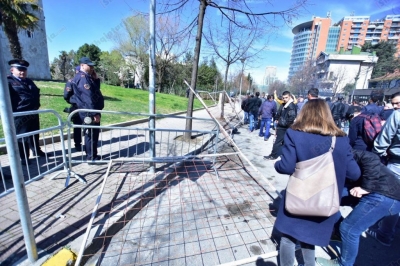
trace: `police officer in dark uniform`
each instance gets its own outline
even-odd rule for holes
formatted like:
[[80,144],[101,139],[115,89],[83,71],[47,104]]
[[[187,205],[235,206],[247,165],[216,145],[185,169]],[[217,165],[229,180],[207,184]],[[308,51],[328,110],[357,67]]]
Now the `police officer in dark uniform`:
[[331,110],[332,115],[336,125],[340,128],[342,128],[341,123],[343,118],[344,120],[345,116],[346,110],[346,105],[342,102],[344,99],[344,97],[340,96],[339,96],[337,101],[332,104],[330,108]]
[[[11,102],[13,112],[20,112],[38,110],[40,106],[40,90],[31,79],[27,78],[27,69],[29,65],[27,61],[19,59],[12,59],[8,63],[11,67],[10,71],[11,75],[7,76],[7,79],[9,87]],[[18,139],[18,146],[22,164],[30,163],[29,161],[25,161],[25,155],[28,160],[29,158],[29,147],[32,151],[34,156],[47,156],[41,149],[39,145],[39,135],[37,134],[30,137]],[[38,130],[40,129],[39,114],[34,114],[35,115],[18,116],[14,118],[16,130],[16,134],[21,134]]]
[[[94,70],[94,63],[87,57],[82,57],[80,60],[80,72],[76,74],[70,83],[74,92],[70,99],[70,103],[75,103],[79,109],[85,109],[102,110],[104,107],[104,98],[100,90],[100,80]],[[88,161],[95,161],[100,159],[97,150],[98,141],[100,130],[96,128],[88,128],[85,132],[85,150]],[[98,126],[100,125],[101,114],[94,111],[92,112],[80,112],[79,115],[84,124],[88,124]]]
[[[66,84],[64,90],[64,99],[70,104],[71,104],[69,108],[64,108],[64,112],[70,113],[78,108],[77,104],[75,102],[71,102],[71,98],[74,94],[74,90],[72,89],[76,86],[72,85],[71,86],[72,79],[70,79]],[[74,128],[74,142],[75,150],[78,151],[82,151],[82,147],[81,145],[82,139],[81,132],[81,128]],[[82,120],[79,114],[80,113],[76,113],[71,119],[72,123],[76,125],[82,125]],[[80,71],[80,66],[75,67],[75,69],[77,75]]]

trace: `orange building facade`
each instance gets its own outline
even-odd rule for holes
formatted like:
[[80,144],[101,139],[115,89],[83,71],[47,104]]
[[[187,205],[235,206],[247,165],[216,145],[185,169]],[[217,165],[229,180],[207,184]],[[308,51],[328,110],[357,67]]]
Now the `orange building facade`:
[[289,78],[309,60],[315,59],[321,52],[330,52],[339,51],[342,46],[347,50],[351,50],[355,44],[361,46],[370,41],[373,46],[381,41],[389,41],[396,44],[397,50],[396,57],[400,57],[400,15],[387,15],[385,18],[373,21],[370,20],[370,16],[348,16],[333,25],[329,14],[327,18],[313,17],[312,20],[298,25],[292,29],[294,35],[289,72]]

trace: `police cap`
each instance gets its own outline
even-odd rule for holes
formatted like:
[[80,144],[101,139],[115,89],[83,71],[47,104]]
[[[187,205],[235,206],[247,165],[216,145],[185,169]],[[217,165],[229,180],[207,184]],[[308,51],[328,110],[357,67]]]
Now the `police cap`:
[[19,59],[13,59],[9,61],[8,64],[12,67],[25,68],[25,69],[29,66],[29,62],[25,61],[27,60]]
[[85,64],[90,66],[94,66],[95,64],[87,57],[83,57],[78,61],[82,64]]
[[80,71],[80,66],[76,66],[75,69],[76,71]]

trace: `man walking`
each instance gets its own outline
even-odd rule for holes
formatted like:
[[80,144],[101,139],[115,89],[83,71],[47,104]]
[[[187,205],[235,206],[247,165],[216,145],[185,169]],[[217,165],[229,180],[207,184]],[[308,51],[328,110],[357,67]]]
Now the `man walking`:
[[284,91],[282,95],[283,104],[280,107],[275,117],[275,121],[277,121],[276,135],[276,139],[274,144],[270,155],[264,157],[264,159],[271,160],[275,160],[281,155],[282,151],[283,140],[287,129],[293,124],[295,119],[297,115],[297,109],[292,99],[289,91]]
[[342,101],[345,99],[341,96],[339,96],[336,102],[333,103],[330,107],[332,115],[336,125],[340,128],[342,128],[341,123],[343,118],[344,120],[346,112],[346,107],[344,103]]
[[[268,95],[266,101],[260,106],[258,114],[262,117],[260,129],[259,134],[260,137],[264,137],[264,141],[268,141],[269,138],[271,134],[270,133],[270,128],[272,120],[275,115],[276,111],[276,105],[274,101],[273,102],[273,97],[272,95]],[[265,126],[265,131],[263,134],[263,130]]]
[[249,118],[250,122],[249,127],[250,132],[253,132],[256,127],[256,124],[254,123],[257,123],[258,119],[258,116],[257,116],[259,108],[261,105],[261,99],[259,99],[260,92],[256,92],[255,97],[250,98],[247,104],[249,114]]
[[[87,57],[82,57],[80,60],[80,72],[76,74],[70,84],[73,88],[74,93],[70,98],[70,103],[77,105],[78,109],[83,109],[102,110],[104,107],[104,98],[100,90],[100,80],[94,70],[94,63]],[[95,161],[100,159],[97,149],[98,141],[100,130],[97,128],[90,128],[85,131],[85,150],[87,158],[87,161]],[[92,126],[99,126],[100,122],[101,114],[94,111],[92,112],[80,112],[79,115],[84,124],[89,124]]]
[[[12,109],[13,112],[21,112],[38,110],[40,106],[40,90],[31,79],[27,78],[27,69],[29,66],[29,62],[19,59],[14,59],[7,62],[11,67],[10,72],[12,73],[7,78],[10,94]],[[29,147],[32,151],[34,156],[47,156],[41,149],[39,145],[39,135],[35,133],[35,135],[25,138],[18,139],[18,146],[22,165],[29,164]],[[32,115],[18,116],[14,118],[16,134],[21,134],[39,130],[40,128],[39,114],[34,114]]]

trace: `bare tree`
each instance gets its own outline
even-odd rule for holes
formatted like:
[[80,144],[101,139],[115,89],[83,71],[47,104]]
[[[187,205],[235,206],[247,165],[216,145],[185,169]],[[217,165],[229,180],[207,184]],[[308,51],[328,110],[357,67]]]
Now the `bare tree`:
[[171,63],[175,61],[184,54],[186,53],[189,39],[186,32],[181,32],[179,26],[179,22],[176,17],[172,19],[171,16],[161,16],[158,18],[157,25],[156,36],[157,40],[156,47],[157,58],[158,60],[157,65],[158,87],[158,92],[161,92],[162,88],[166,83],[164,80],[168,70]]
[[[246,60],[247,64],[260,52],[267,46],[264,44],[260,45],[257,50],[254,48],[257,41],[266,39],[261,38],[265,34],[265,30],[257,28],[256,26],[249,28],[240,27],[231,20],[225,20],[216,26],[215,23],[209,22],[208,25],[207,33],[203,35],[208,44],[216,55],[225,63],[224,86],[224,91],[227,91],[228,79],[228,74],[230,66],[241,60]],[[224,118],[224,105],[221,105],[221,118]],[[222,101],[223,103],[225,94],[223,92]],[[227,26],[220,27],[225,24]]]
[[279,80],[276,80],[268,86],[268,93],[269,95],[273,95],[275,90],[277,93],[277,95],[281,95],[286,89],[287,91],[287,84]]
[[290,78],[289,83],[289,90],[293,93],[299,95],[306,95],[308,90],[316,85],[315,83],[316,83],[317,78],[316,76],[317,68],[315,64],[315,60],[308,60],[301,68],[297,70],[295,74]]
[[[197,18],[197,30],[192,73],[191,88],[196,89],[197,76],[202,37],[205,12],[207,7],[214,8],[218,10],[223,17],[240,27],[249,28],[249,25],[257,25],[260,27],[277,27],[279,23],[288,24],[286,23],[291,23],[292,19],[298,15],[300,9],[306,4],[307,0],[298,0],[282,10],[276,10],[269,0],[263,0],[255,2],[250,0],[229,0],[217,2],[216,0],[198,0],[199,4],[199,10]],[[177,0],[173,1],[169,0],[162,0],[162,4],[164,7],[162,12],[178,12],[180,14],[185,7],[189,7],[192,1],[188,0]],[[189,98],[187,113],[188,118],[193,115],[193,103],[194,97],[191,91]],[[187,118],[186,128],[185,139],[191,139],[191,133],[188,131],[192,129],[192,120]]]
[[348,70],[345,65],[342,65],[334,69],[334,71],[330,71],[325,78],[320,81],[318,87],[321,89],[331,89],[334,97],[339,93],[341,93],[343,89],[347,83],[348,79]]

